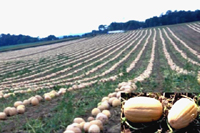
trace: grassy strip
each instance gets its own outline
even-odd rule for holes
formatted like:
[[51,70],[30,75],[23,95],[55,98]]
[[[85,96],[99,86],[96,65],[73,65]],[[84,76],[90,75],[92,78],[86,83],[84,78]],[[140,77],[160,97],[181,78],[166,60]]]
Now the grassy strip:
[[0,52],[4,52],[9,51],[22,49],[27,48],[40,46],[53,44],[56,43],[64,42],[73,40],[80,39],[79,37],[75,38],[70,38],[70,39],[68,38],[56,40],[50,41],[40,42],[32,43],[28,43],[13,45],[0,47]]

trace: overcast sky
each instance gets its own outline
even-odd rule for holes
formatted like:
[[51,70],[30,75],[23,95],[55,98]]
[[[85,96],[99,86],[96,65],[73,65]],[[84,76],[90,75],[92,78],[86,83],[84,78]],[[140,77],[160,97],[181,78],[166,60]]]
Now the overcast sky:
[[155,16],[160,16],[161,13],[166,13],[167,10],[177,11],[182,10],[188,11],[189,10],[194,11],[200,8],[199,6],[200,4],[199,0],[0,0],[0,33],[8,34],[7,33],[18,35],[20,34],[27,35],[34,37],[45,37],[52,34],[53,35],[58,36],[90,32],[93,30],[97,30],[99,25],[102,24],[108,25],[112,22],[126,22],[132,20],[145,21],[145,19]]

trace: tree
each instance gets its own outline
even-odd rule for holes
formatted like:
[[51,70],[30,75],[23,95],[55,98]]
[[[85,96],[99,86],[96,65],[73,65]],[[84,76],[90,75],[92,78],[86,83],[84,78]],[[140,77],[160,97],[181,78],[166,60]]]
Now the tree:
[[104,25],[99,25],[98,29],[100,30],[98,31],[102,31],[106,30],[106,26]]

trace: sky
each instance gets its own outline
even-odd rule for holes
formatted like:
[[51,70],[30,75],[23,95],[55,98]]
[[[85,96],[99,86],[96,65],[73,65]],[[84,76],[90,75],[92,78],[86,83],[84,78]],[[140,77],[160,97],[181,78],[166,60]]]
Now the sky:
[[145,21],[145,20],[154,16],[160,16],[162,12],[164,15],[167,10],[176,11],[184,10],[187,11],[189,10],[194,11],[200,9],[199,4],[199,0],[0,0],[0,34],[11,34],[20,35],[18,34],[28,35],[34,37],[46,37],[49,35],[53,35],[57,36],[78,34],[90,32],[93,30],[98,30],[98,26],[102,24],[104,25],[108,25],[112,22],[126,22],[130,20]]

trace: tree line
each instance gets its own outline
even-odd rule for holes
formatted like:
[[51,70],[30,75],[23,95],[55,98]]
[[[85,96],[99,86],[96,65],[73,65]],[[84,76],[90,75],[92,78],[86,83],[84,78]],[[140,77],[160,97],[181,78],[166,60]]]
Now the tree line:
[[[37,37],[33,37],[25,35],[20,35],[22,34],[18,35],[2,34],[0,36],[0,46],[16,45],[18,44],[31,43],[41,42],[48,41],[57,40],[61,39],[53,35],[50,35],[46,37],[42,38]],[[79,35],[75,35],[73,36],[69,35],[71,36],[63,36],[63,38],[75,38],[79,37]]]
[[155,16],[151,18],[145,20],[145,22],[141,22],[132,20],[125,23],[120,23],[112,22],[107,28],[108,31],[115,30],[135,30],[135,29],[151,27],[157,26],[168,25],[182,23],[197,21],[200,21],[200,10],[193,11],[177,11],[171,12],[173,11],[169,10],[164,14],[161,14],[159,17]]
[[[182,23],[197,21],[200,21],[200,10],[192,11],[177,11],[171,12],[173,11],[169,10],[164,14],[161,14],[159,17],[155,16],[151,18],[145,20],[145,22],[143,22],[132,20],[129,21],[124,23],[114,22],[107,26],[108,25],[99,25],[98,30],[92,30],[92,32],[86,33],[80,36],[78,35],[63,36],[63,38],[91,37],[100,34],[105,34],[109,32],[107,31],[120,30],[126,30],[124,31],[131,30],[135,30],[135,29],[151,27],[158,26],[175,24]],[[45,41],[58,40],[59,38],[53,35],[49,35],[48,37],[42,38],[37,38],[29,36],[21,35],[15,35],[5,34],[1,34],[0,37],[0,46],[4,46],[11,45],[26,43],[32,43]]]
[[104,25],[99,25],[99,30],[93,30],[92,32],[85,34],[88,36],[94,36],[100,34],[108,33],[108,31],[121,30],[127,31],[128,30],[136,30],[136,29],[152,27],[159,26],[175,24],[182,23],[197,21],[200,21],[200,10],[190,11],[177,11],[171,12],[173,11],[169,10],[164,14],[161,14],[159,17],[155,16],[151,18],[147,19],[143,22],[132,20],[129,21],[124,23],[120,22],[113,22],[109,25],[108,26]]

